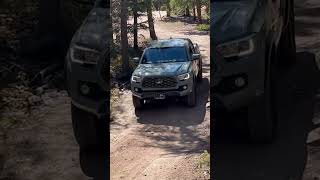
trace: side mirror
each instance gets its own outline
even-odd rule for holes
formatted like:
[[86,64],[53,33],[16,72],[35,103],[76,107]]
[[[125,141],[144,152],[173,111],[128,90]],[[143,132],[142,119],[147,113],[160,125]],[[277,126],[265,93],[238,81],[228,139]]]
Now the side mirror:
[[193,54],[192,56],[192,60],[195,60],[200,59],[200,54]]
[[194,50],[195,48],[198,52],[199,48],[199,47],[197,43],[194,44]]
[[140,59],[139,57],[134,57],[133,59],[134,63],[139,63]]

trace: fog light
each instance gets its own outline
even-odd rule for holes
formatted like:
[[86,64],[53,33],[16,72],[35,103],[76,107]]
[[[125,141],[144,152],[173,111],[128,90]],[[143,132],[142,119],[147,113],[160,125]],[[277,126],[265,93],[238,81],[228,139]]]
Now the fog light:
[[80,90],[82,94],[86,95],[89,94],[90,90],[90,87],[85,84],[84,84],[80,86]]
[[245,84],[245,79],[241,77],[237,77],[239,78],[236,78],[234,82],[237,87],[243,87]]
[[187,88],[186,84],[184,87],[183,85],[183,89],[186,90]]
[[139,89],[138,88],[134,88],[134,91],[139,92]]

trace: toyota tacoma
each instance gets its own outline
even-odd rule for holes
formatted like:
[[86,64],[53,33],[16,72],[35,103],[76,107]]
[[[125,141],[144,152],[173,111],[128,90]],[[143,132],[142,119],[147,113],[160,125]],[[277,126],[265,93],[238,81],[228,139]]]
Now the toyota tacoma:
[[96,0],[93,8],[85,19],[80,27],[74,35],[71,41],[68,53],[66,57],[65,66],[67,82],[67,87],[68,93],[71,98],[71,109],[72,121],[75,138],[80,147],[80,161],[81,167],[84,173],[89,176],[93,176],[95,173],[94,167],[88,165],[88,163],[82,163],[86,157],[85,153],[93,149],[102,149],[103,144],[107,142],[104,138],[105,137],[103,129],[107,128],[106,118],[108,117],[108,109],[109,105],[107,100],[108,96],[108,85],[109,81],[106,75],[108,74],[106,64],[109,51],[108,40],[110,40],[112,36],[110,35],[111,30],[106,27],[111,27],[110,20],[108,18],[109,8],[110,10],[109,0]]
[[248,114],[248,123],[249,135],[254,142],[270,142],[274,139],[277,125],[277,102],[276,91],[279,67],[287,67],[294,63],[296,50],[295,41],[294,18],[294,0],[213,0],[211,17],[212,21],[211,26],[211,56],[212,66],[211,74],[213,83],[211,83],[211,92],[215,115],[224,112],[231,112],[244,109]]
[[197,97],[196,92],[197,86],[197,82],[202,80],[202,61],[200,55],[198,44],[193,44],[190,39],[182,38],[177,38],[175,39],[170,39],[153,41],[144,51],[141,58],[133,58],[138,63],[139,63],[132,75],[131,80],[131,87],[133,103],[134,107],[138,109],[143,107],[146,100],[163,99],[170,97],[182,97],[189,106],[195,106]]

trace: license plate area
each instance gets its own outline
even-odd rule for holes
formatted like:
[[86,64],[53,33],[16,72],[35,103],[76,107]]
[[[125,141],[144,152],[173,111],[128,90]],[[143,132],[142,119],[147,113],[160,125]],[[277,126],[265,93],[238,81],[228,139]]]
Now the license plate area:
[[155,93],[154,98],[157,99],[165,99],[166,97],[164,93]]

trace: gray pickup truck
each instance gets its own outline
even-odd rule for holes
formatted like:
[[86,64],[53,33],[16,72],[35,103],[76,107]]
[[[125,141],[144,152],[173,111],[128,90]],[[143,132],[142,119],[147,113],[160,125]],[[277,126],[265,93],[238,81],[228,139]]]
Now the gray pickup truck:
[[197,44],[193,44],[190,39],[182,38],[175,38],[177,39],[158,40],[151,43],[144,51],[141,58],[133,58],[138,63],[139,63],[132,75],[131,80],[131,88],[134,107],[137,109],[142,108],[146,100],[163,99],[170,97],[182,97],[189,106],[195,106],[197,97],[196,92],[197,86],[197,82],[202,80],[202,62],[198,46]]
[[[67,83],[67,88],[69,95],[71,98],[71,111],[73,127],[75,138],[80,147],[80,163],[86,158],[85,151],[93,149],[102,149],[103,145],[106,141],[103,129],[106,129],[106,121],[109,104],[107,100],[108,96],[108,81],[106,74],[108,74],[106,64],[109,51],[108,40],[110,40],[112,36],[110,35],[111,30],[106,27],[111,27],[110,20],[108,20],[108,14],[110,9],[109,0],[96,0],[93,8],[85,19],[80,27],[74,35],[70,44],[69,50],[66,57],[65,64]],[[86,163],[81,163],[82,170],[86,175],[91,176],[93,175],[95,170]]]
[[293,0],[213,0],[211,17],[212,21],[211,26],[211,75],[213,82],[211,85],[211,93],[212,97],[214,114],[236,111],[240,109],[245,109],[248,113],[248,124],[250,137],[255,142],[270,142],[274,139],[277,125],[277,102],[276,91],[279,67],[287,67],[294,63],[296,50],[295,43],[294,18],[294,4]]

